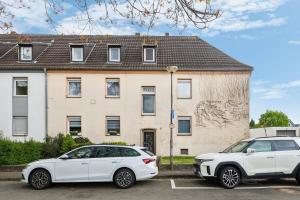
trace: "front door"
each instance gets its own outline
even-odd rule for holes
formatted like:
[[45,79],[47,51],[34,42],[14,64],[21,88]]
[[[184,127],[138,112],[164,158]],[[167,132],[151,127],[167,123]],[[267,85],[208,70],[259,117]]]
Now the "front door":
[[155,131],[153,130],[144,130],[143,133],[143,146],[148,148],[148,150],[155,154]]

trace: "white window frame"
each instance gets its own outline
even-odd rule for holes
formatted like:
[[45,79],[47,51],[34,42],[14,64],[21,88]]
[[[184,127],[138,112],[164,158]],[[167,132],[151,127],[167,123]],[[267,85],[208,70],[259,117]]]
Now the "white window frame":
[[[152,116],[156,115],[156,87],[154,86],[142,86],[142,106],[141,104],[142,110],[142,115],[147,116]],[[143,110],[144,112],[144,108],[143,105],[144,107],[143,96],[145,95],[153,95],[154,97],[154,112],[152,113],[144,113]],[[149,87],[154,88],[154,91],[150,92],[146,91],[144,91],[144,88],[146,88]]]
[[81,136],[82,134],[82,117],[80,116],[67,116],[67,133],[71,135],[70,132],[70,118],[79,117],[80,119],[80,124],[81,132],[80,132],[75,136]]
[[[84,48],[81,46],[71,46],[71,51],[72,55],[71,58],[72,62],[83,62],[84,58],[83,59],[84,53]],[[74,50],[76,49],[81,49],[81,59],[75,59],[75,55],[74,57],[75,54]]]
[[[24,96],[24,97],[28,96],[28,78],[22,78],[24,77],[21,78],[15,77],[14,76],[13,81],[14,87],[13,85],[14,89],[12,90],[14,90],[13,94],[15,95],[13,96]],[[27,95],[17,95],[16,92],[16,88],[17,84],[15,84],[19,81],[26,81],[27,83]]]
[[[154,47],[144,47],[144,62],[147,63],[155,63],[156,61],[156,48]],[[152,49],[153,53],[153,58],[150,60],[146,60],[147,57],[146,56],[147,49]]]
[[[192,79],[177,79],[177,98],[180,99],[191,99],[192,97]],[[180,82],[189,82],[190,86],[190,96],[188,97],[184,97],[180,96],[180,92],[179,88]]]
[[[178,116],[177,119],[178,126],[177,129],[177,135],[180,136],[191,136],[192,134],[192,117],[190,116]],[[179,133],[179,121],[182,120],[189,120],[190,122],[190,132],[188,133]]]
[[[120,116],[106,116],[105,119],[105,130],[106,128],[105,133],[105,135],[108,136],[120,136],[121,134],[121,120]],[[120,125],[119,130],[119,134],[115,135],[113,135],[109,134],[108,129],[108,120],[119,120]]]
[[[32,59],[32,52],[33,54],[32,49],[33,51],[32,46],[20,46],[19,50],[20,48],[20,60],[23,61],[32,61]],[[23,54],[24,50],[24,48],[30,48],[31,50],[31,57],[30,55],[31,58],[29,59],[24,58],[23,56],[24,52]]]
[[[106,89],[105,88],[106,94],[105,92],[106,96],[106,97],[111,98],[120,98],[120,91],[121,93],[120,86],[121,88],[120,82],[120,78],[106,78],[106,85],[105,83]],[[114,95],[109,95],[108,92],[108,83],[109,81],[116,82],[120,83],[119,84],[119,95],[113,96]]]
[[14,123],[14,118],[20,118],[27,119],[27,123],[26,128],[27,128],[26,132],[22,133],[15,133],[14,130],[14,124],[12,124],[12,136],[28,136],[28,116],[13,116],[13,120],[12,123]]
[[[81,98],[82,91],[81,82],[81,78],[67,78],[67,97],[72,98]],[[70,95],[70,90],[69,92],[70,88],[70,85],[69,87],[70,82],[80,82],[80,94],[78,95]]]
[[[120,53],[121,55],[121,52],[120,47],[109,47],[109,62],[120,62],[121,60],[120,56],[121,57]],[[118,51],[118,59],[113,60],[115,59],[112,59],[111,55],[113,54],[111,53],[112,49],[117,49]]]

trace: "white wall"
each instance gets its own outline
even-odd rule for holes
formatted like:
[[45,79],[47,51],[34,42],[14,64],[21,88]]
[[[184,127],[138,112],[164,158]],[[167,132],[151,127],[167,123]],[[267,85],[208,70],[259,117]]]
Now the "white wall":
[[[0,102],[0,132],[7,138],[14,140],[22,141],[27,140],[33,139],[37,141],[42,141],[45,137],[46,132],[45,131],[45,88],[44,73],[23,73],[13,72],[15,73],[7,72],[0,72],[0,95],[1,93]],[[13,77],[28,77],[28,136],[12,136],[12,107],[13,85]]]
[[300,128],[298,127],[269,127],[265,128],[260,128],[250,129],[250,137],[253,138],[261,137],[272,136],[276,136],[277,130],[296,130],[296,136],[300,137]]

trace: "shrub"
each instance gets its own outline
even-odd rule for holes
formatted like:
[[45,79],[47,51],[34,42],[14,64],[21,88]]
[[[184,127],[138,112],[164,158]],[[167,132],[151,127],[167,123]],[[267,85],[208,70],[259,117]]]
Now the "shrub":
[[75,143],[80,144],[84,143],[85,144],[92,144],[92,143],[88,138],[82,137],[78,137],[74,138]]
[[127,143],[125,142],[120,141],[116,142],[104,142],[100,144],[107,145],[122,145],[127,146]]
[[5,139],[1,139],[0,142],[0,165],[12,165],[23,164],[31,162],[43,158],[42,151],[43,147],[43,143],[37,142],[31,140],[26,142],[20,142],[12,141]]

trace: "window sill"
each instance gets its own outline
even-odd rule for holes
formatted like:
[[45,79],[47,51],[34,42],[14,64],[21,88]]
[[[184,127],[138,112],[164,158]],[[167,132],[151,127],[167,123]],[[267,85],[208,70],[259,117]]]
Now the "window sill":
[[192,99],[192,97],[177,97],[177,99]]
[[120,136],[120,134],[116,135],[105,134],[105,136]]
[[178,132],[177,136],[192,136],[191,132],[190,134],[179,134]]
[[81,98],[81,96],[66,96],[66,98]]
[[143,113],[140,115],[145,116],[156,116],[156,114],[154,113]]
[[13,137],[27,137],[29,135],[26,133],[22,134],[12,134]]
[[105,98],[110,98],[117,99],[121,97],[119,96],[105,96]]

